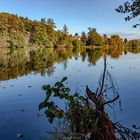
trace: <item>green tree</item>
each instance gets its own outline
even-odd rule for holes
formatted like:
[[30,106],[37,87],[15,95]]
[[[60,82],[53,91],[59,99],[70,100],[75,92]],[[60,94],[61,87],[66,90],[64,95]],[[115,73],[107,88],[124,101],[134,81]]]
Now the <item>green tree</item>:
[[46,24],[53,29],[57,27],[56,26],[55,23],[53,19],[49,18],[48,20],[47,18],[47,23]]
[[47,18],[41,18],[41,23],[45,25],[47,24],[46,19]]
[[121,46],[123,42],[119,35],[113,35],[110,37],[109,44],[110,45],[114,47],[115,46],[119,46],[120,47]]
[[76,34],[73,36],[78,37],[79,36],[78,33],[74,33]]
[[89,29],[88,36],[87,45],[92,45],[99,46],[103,45],[103,39],[99,34],[98,32],[97,34],[96,28],[87,28]]
[[85,46],[87,41],[87,37],[85,32],[82,32],[81,37],[82,44]]
[[66,35],[68,35],[68,29],[66,25],[67,24],[64,24],[63,29],[63,33]]
[[72,43],[74,43],[72,44],[76,47],[80,47],[82,44],[81,45],[81,40],[80,40],[77,38],[75,38]]

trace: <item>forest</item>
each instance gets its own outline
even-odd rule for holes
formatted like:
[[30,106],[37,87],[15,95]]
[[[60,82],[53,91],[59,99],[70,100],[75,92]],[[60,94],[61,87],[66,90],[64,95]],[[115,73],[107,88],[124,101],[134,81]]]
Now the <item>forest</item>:
[[62,30],[57,29],[54,20],[50,18],[47,19],[45,18],[40,19],[40,21],[35,20],[31,20],[26,17],[22,17],[17,15],[6,13],[0,13],[0,46],[1,48],[5,47],[12,48],[38,48],[43,47],[41,48],[56,47],[72,47],[89,46],[87,47],[95,46],[99,46],[120,47],[129,47],[136,48],[140,46],[140,40],[131,40],[123,39],[118,35],[111,35],[109,38],[106,34],[102,35],[101,35],[97,32],[96,28],[93,28],[89,27],[87,33],[83,32],[80,34],[76,33],[73,35],[68,32],[69,31],[67,26],[65,23]]

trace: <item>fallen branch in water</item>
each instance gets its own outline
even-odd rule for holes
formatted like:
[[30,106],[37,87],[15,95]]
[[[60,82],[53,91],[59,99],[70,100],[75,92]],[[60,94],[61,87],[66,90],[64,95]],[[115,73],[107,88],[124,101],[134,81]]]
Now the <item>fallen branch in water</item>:
[[[123,126],[119,123],[113,123],[105,110],[105,105],[110,105],[115,102],[119,99],[118,91],[116,86],[109,72],[107,71],[106,66],[106,58],[105,56],[104,63],[104,70],[99,81],[99,86],[96,90],[96,92],[91,91],[87,85],[86,88],[86,96],[81,96],[77,91],[74,95],[70,94],[70,89],[66,87],[65,87],[64,83],[67,79],[67,77],[64,77],[60,82],[56,82],[54,86],[48,85],[44,85],[42,90],[46,91],[46,99],[39,105],[39,109],[44,109],[45,107],[45,114],[51,124],[54,120],[56,118],[63,119],[65,123],[66,124],[62,127],[58,129],[60,129],[59,133],[64,132],[62,131],[67,130],[67,133],[78,133],[85,135],[87,138],[87,140],[116,140],[119,138],[125,140],[129,139],[136,140],[137,140],[138,136],[140,137],[137,132],[127,128]],[[65,102],[66,104],[67,109],[62,109],[56,104],[51,99],[55,97],[56,99],[56,97]],[[106,95],[109,91],[113,93],[113,98],[111,99]]]

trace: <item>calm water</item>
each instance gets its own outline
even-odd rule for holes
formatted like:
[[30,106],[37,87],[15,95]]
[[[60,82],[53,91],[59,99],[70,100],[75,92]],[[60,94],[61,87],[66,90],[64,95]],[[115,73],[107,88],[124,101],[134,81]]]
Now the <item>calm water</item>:
[[[40,88],[45,84],[52,84],[58,80],[61,80],[63,76],[68,76],[68,81],[67,85],[74,91],[78,91],[82,94],[85,94],[85,86],[88,85],[93,90],[95,90],[97,86],[97,83],[103,68],[102,50],[76,49],[60,50],[46,49],[35,52],[36,51],[29,51],[22,49],[17,50],[1,49],[0,52],[0,140],[17,140],[16,134],[20,132],[24,134],[23,140],[30,140],[28,139],[36,140],[43,139],[47,134],[46,132],[53,129],[53,126],[49,124],[42,111],[39,113],[38,107],[39,103],[44,100],[44,91]],[[120,51],[116,53],[110,52],[107,58],[107,67],[110,72],[117,82],[122,103],[123,112],[120,111],[118,106],[116,105],[115,109],[109,109],[110,115],[113,120],[121,121],[124,124],[130,126],[133,124],[136,124],[140,126],[140,81],[140,54],[132,50],[127,52]]]

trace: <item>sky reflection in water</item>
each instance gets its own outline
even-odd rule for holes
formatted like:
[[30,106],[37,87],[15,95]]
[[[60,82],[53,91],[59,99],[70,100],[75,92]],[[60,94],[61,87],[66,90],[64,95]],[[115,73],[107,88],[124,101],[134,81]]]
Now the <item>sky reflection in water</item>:
[[[47,131],[54,129],[47,121],[44,115],[43,117],[43,112],[39,112],[38,106],[45,96],[43,90],[41,89],[42,85],[47,84],[52,84],[58,80],[61,80],[63,76],[68,76],[68,81],[67,86],[69,86],[73,92],[78,90],[81,94],[85,94],[85,86],[88,85],[92,90],[96,90],[98,80],[102,71],[103,67],[103,60],[101,51],[96,51],[92,54],[87,50],[74,51],[70,50],[60,51],[49,50],[36,53],[31,51],[30,54],[26,54],[26,51],[23,50],[19,57],[19,52],[13,51],[12,53],[2,52],[5,54],[0,57],[1,66],[0,83],[0,138],[0,139],[5,140],[15,140],[17,133],[22,132],[24,135],[23,139],[26,140],[32,139],[37,140],[41,138],[45,135]],[[135,124],[140,125],[140,109],[138,108],[140,105],[140,85],[139,87],[140,79],[140,53],[133,54],[129,52],[127,55],[121,55],[118,57],[111,57],[110,55],[107,57],[108,69],[117,82],[122,103],[123,112],[120,112],[119,108],[116,104],[115,113],[114,117],[114,110],[110,109],[110,114],[112,118],[122,122],[127,125]]]

